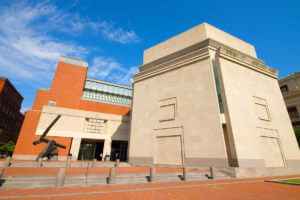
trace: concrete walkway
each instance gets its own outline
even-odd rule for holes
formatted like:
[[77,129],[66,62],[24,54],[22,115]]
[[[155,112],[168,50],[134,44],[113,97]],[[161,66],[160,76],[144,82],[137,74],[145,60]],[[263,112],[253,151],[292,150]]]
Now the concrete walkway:
[[179,199],[241,199],[269,199],[267,200],[279,199],[300,200],[300,187],[291,185],[280,184],[265,182],[266,179],[272,179],[296,177],[300,177],[300,175],[296,176],[273,177],[263,178],[236,179],[224,180],[218,180],[196,181],[184,182],[162,183],[158,183],[130,185],[117,185],[94,187],[68,188],[26,189],[16,189],[0,190],[0,199],[61,199],[65,200],[72,199],[123,199],[148,199],[152,200]]

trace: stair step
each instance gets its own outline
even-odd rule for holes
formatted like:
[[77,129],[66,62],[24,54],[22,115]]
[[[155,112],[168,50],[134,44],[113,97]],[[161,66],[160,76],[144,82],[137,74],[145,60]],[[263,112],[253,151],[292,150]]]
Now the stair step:
[[[2,179],[2,184],[1,189],[18,188],[51,188],[55,187],[56,175],[5,175]],[[108,174],[90,174],[88,175],[84,174],[79,175],[67,175],[65,179],[64,187],[78,187],[107,185]],[[149,183],[149,173],[141,173],[137,174],[116,174],[116,184],[134,184]],[[178,182],[182,181],[182,173],[178,172],[174,173],[156,173],[156,182]],[[208,180],[209,173],[205,172],[189,172],[188,176],[188,180],[191,181]],[[216,173],[217,179],[226,179],[231,177],[227,175],[222,173]]]
[[[38,163],[36,162],[27,162],[17,161],[13,161],[10,166],[13,167],[36,167]],[[45,161],[44,161],[42,166],[45,167],[64,167],[66,166],[66,162]],[[77,162],[71,162],[71,167],[86,167],[89,165],[91,168],[92,166],[92,162],[84,162],[85,163]],[[115,163],[105,163],[97,162],[95,163],[94,163],[93,167],[114,167],[115,165]],[[128,163],[123,163],[123,162],[119,164],[119,167],[130,167],[132,166]],[[3,165],[4,162],[2,160],[2,164],[0,161],[0,165]]]
[[37,179],[43,179],[56,178],[56,176],[54,175],[5,175],[1,178],[4,179],[9,179],[14,178],[12,179],[19,178],[25,178],[30,179],[28,178]]

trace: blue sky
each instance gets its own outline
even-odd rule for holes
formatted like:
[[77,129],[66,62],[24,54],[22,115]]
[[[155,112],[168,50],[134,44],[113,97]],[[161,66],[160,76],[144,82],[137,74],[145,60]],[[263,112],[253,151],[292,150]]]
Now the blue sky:
[[142,64],[143,51],[148,48],[197,25],[201,23],[206,22],[255,46],[258,58],[265,61],[268,66],[279,70],[279,77],[283,77],[300,70],[299,56],[300,36],[300,0],[282,1],[274,0],[270,1],[256,0],[247,1],[243,0],[237,1],[202,1],[194,0],[178,1],[174,0],[130,1],[117,1],[113,0],[107,1],[78,0],[42,1],[4,1],[0,2],[0,75],[8,78],[25,98],[22,105],[22,111],[31,108],[37,89],[50,87],[55,70],[59,55],[74,56],[89,62],[88,77],[128,85],[132,74],[138,73],[138,66]]

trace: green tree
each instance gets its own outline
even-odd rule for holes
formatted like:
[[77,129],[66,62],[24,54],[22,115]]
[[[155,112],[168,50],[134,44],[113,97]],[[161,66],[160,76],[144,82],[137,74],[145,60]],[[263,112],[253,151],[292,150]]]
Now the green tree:
[[9,141],[9,142],[1,146],[0,149],[1,150],[6,152],[6,154],[7,156],[9,152],[13,152],[15,147],[15,143],[13,141]]

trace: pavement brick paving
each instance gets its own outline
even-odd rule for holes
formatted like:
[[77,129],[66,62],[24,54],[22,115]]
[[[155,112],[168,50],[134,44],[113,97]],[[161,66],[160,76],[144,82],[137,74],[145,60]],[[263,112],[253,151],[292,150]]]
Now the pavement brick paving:
[[272,183],[263,181],[267,179],[290,178],[299,176],[288,176],[261,178],[237,179],[219,180],[197,181],[183,182],[161,183],[138,184],[126,185],[114,185],[94,187],[66,188],[27,189],[6,189],[0,190],[0,199],[37,199],[41,200],[48,199],[61,199],[66,200],[89,199],[130,200],[142,200],[146,199],[153,200],[163,200],[170,199],[175,200],[184,199],[188,200],[197,199],[212,199],[221,200],[242,199],[251,199],[284,200],[300,200],[300,186]]

